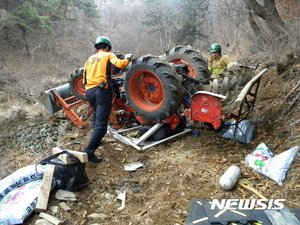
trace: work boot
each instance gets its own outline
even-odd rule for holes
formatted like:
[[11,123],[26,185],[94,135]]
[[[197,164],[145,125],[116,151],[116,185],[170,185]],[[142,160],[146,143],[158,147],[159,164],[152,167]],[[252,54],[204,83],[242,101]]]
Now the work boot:
[[88,154],[88,160],[94,163],[100,163],[104,160],[100,157],[98,157],[93,154],[92,155]]

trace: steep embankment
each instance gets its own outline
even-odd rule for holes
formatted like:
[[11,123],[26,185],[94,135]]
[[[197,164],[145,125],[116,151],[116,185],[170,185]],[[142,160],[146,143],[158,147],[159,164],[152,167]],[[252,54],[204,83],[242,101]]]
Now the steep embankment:
[[[282,186],[255,172],[250,168],[245,166],[244,157],[253,151],[257,145],[263,142],[276,154],[300,144],[299,138],[300,132],[299,109],[300,105],[299,94],[299,59],[292,64],[288,64],[291,60],[284,60],[280,62],[265,62],[259,69],[268,68],[268,72],[262,77],[259,93],[254,111],[250,114],[250,118],[256,117],[260,119],[256,126],[255,139],[249,144],[242,144],[221,138],[216,131],[210,129],[206,126],[199,126],[200,136],[186,135],[170,142],[161,144],[144,151],[138,151],[108,136],[105,139],[103,146],[95,152],[104,158],[104,162],[99,164],[87,163],[87,171],[91,184],[76,194],[77,202],[66,202],[73,210],[55,215],[64,220],[66,224],[85,224],[95,222],[103,224],[171,224],[184,224],[187,216],[191,198],[211,199],[216,198],[258,198],[252,192],[237,186],[233,190],[228,192],[221,189],[218,184],[218,180],[227,167],[233,164],[240,165],[243,173],[241,177],[259,192],[268,198],[274,198],[287,199],[286,206],[294,208],[300,208],[299,175],[300,160],[297,158]],[[42,158],[50,155],[52,146],[60,145],[82,150],[87,143],[91,129],[90,121],[84,128],[80,129],[71,125],[69,120],[59,120],[60,114],[50,117],[46,112],[41,113],[38,122],[35,116],[26,115],[23,109],[18,116],[11,120],[2,120],[2,130],[8,132],[1,132],[1,152],[6,157],[1,157],[1,178],[21,167],[32,163],[36,163]],[[127,191],[125,208],[121,213],[117,210],[121,203],[115,200],[116,190]],[[144,164],[143,168],[130,172],[124,171],[124,165],[131,162],[140,162]],[[39,215],[34,213],[27,219],[25,224],[29,225],[34,224]],[[48,206],[56,205],[60,202],[51,195]],[[38,151],[24,144],[34,142],[33,146],[39,146]],[[86,218],[93,213],[98,213],[99,218],[95,219]],[[280,63],[287,65],[284,70],[278,71]],[[37,107],[30,107],[29,111],[33,111]]]

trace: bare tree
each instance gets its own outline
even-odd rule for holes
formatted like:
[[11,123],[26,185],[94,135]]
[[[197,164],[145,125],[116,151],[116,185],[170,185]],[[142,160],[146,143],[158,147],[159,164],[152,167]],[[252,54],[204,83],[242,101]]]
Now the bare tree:
[[175,37],[178,26],[182,22],[181,18],[182,14],[180,14],[177,6],[176,1],[157,1],[147,3],[147,11],[145,11],[145,15],[143,19],[143,23],[147,32],[153,37],[153,41],[156,42],[157,46],[160,46],[160,54],[171,48],[172,45],[174,45]]
[[131,0],[133,1],[113,1],[104,3],[101,0],[99,8],[101,16],[101,23],[104,28],[103,33],[111,38],[114,50],[130,52],[136,55],[147,54],[149,53],[159,55],[174,46],[177,28],[179,27],[182,21],[180,20],[181,16],[177,5],[174,0],[170,1],[163,0],[157,1]]
[[207,28],[206,30],[207,25],[206,20],[207,22],[207,12],[209,3],[208,0],[200,1],[188,0],[184,0],[186,1],[182,1],[178,4],[180,8],[178,12],[182,20],[178,29],[176,33],[176,42],[179,44],[189,44],[194,46],[199,40],[202,44],[205,38],[207,38]]
[[[244,1],[248,6],[251,10],[252,14],[253,13],[265,21],[268,26],[275,37],[277,37],[281,38],[285,35],[288,30],[288,29],[279,15],[279,14],[276,7],[275,0],[263,0],[264,5],[260,4],[257,0],[244,0]],[[252,28],[254,28],[256,33],[257,32],[258,32],[257,26],[253,24],[252,17],[250,17],[250,25],[252,20]]]
[[[246,49],[247,44],[255,38],[253,33],[249,25],[246,11],[244,2],[231,0],[210,0],[210,4],[208,12],[208,18],[207,18],[209,26],[206,28],[210,30],[208,41],[208,45],[217,42],[221,44],[223,48],[225,54],[229,51],[237,55],[244,50],[242,50],[239,47],[241,46]],[[206,50],[209,51],[209,45]]]

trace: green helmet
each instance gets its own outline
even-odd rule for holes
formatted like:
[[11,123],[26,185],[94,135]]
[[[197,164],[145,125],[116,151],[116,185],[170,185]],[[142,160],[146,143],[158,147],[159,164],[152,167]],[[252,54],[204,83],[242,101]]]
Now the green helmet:
[[212,44],[210,48],[210,52],[221,52],[221,48],[220,44],[214,43],[216,44]]
[[107,44],[110,48],[111,50],[112,46],[110,41],[107,37],[103,36],[99,36],[96,40],[95,43],[95,47],[98,48],[96,46],[99,44]]

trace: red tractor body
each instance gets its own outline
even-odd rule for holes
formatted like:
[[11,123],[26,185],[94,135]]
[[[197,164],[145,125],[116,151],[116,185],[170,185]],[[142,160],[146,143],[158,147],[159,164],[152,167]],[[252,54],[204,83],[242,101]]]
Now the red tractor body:
[[[186,126],[186,116],[192,122],[202,122],[211,124],[215,130],[219,129],[224,121],[231,118],[240,119],[244,119],[253,108],[258,89],[260,78],[266,69],[253,78],[253,68],[247,67],[240,68],[236,71],[230,70],[220,74],[220,79],[214,79],[210,78],[210,72],[207,68],[207,64],[200,53],[190,47],[184,46],[178,46],[170,50],[160,57],[151,55],[142,56],[132,60],[131,64],[123,71],[117,70],[120,73],[112,75],[112,79],[115,86],[114,90],[113,105],[109,120],[109,125],[112,130],[118,130],[127,129],[139,126],[145,128],[138,136],[143,141],[151,137],[154,139],[162,139],[177,135],[179,133],[183,132]],[[78,103],[86,102],[84,93],[85,92],[82,80],[83,67],[73,72],[69,82],[70,94],[64,99],[67,99],[74,95],[78,101],[74,103],[67,104],[65,100],[59,97],[56,93],[60,93],[59,87],[55,93],[51,90],[46,92],[49,98],[43,99],[45,105],[50,102],[63,109],[75,125],[80,126],[84,124],[72,109]],[[162,134],[155,137],[155,132]],[[55,94],[51,98],[50,93]],[[137,141],[136,145],[142,144]],[[130,144],[132,141],[126,140]],[[151,133],[147,134],[150,129]]]

